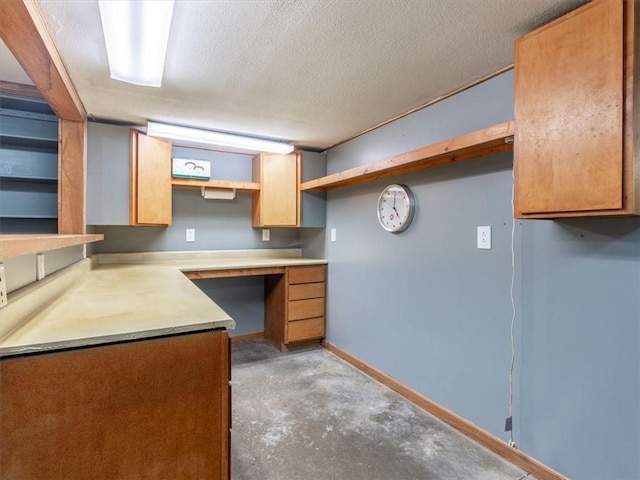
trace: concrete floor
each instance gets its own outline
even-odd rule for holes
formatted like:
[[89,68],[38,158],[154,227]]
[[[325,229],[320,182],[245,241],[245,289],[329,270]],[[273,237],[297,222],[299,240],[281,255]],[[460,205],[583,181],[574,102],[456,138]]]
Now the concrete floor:
[[404,399],[393,391],[366,376],[321,347],[283,354],[261,339],[232,345],[233,418],[232,439],[232,480],[342,480],[424,480],[516,480],[533,478]]

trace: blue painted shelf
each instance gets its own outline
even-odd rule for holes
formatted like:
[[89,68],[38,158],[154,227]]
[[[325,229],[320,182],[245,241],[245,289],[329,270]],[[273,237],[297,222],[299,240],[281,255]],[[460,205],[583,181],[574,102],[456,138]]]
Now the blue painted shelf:
[[57,233],[58,185],[58,120],[44,100],[17,97],[3,94],[0,97],[0,233]]

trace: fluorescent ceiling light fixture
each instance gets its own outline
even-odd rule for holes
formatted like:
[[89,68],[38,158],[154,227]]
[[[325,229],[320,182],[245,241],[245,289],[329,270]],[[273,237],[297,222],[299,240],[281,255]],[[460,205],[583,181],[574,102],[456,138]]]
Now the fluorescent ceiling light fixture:
[[293,145],[283,142],[211,131],[159,123],[149,121],[147,125],[147,135],[196,144],[213,145],[223,147],[240,149],[261,152],[267,152],[284,154],[292,152],[295,149]]
[[160,87],[162,79],[172,15],[174,6],[174,0],[99,0],[99,7],[111,75],[113,79],[143,86]]

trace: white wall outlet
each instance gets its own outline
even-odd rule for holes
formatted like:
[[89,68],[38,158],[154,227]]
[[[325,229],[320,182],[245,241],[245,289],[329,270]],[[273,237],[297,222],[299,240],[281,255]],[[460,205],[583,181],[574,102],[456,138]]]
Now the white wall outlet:
[[331,242],[336,242],[337,238],[337,233],[335,228],[331,228],[330,231],[330,236]]
[[192,243],[195,242],[195,229],[186,229],[186,242]]
[[0,263],[0,307],[4,307],[8,303],[6,283],[4,265],[3,263]]
[[491,226],[477,226],[477,249],[491,249]]
[[41,280],[45,278],[45,257],[43,253],[38,253],[36,257],[37,270],[36,277],[37,280]]
[[270,230],[268,229],[263,229],[262,232],[262,241],[266,241],[266,242],[270,241]]

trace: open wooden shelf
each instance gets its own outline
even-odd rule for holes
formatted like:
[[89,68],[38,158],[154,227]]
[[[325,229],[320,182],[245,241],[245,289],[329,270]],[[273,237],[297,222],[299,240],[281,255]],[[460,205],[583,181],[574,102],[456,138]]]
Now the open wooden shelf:
[[204,180],[190,179],[172,178],[172,186],[182,188],[196,188],[205,187],[214,188],[235,189],[241,191],[259,191],[260,187],[259,183],[255,182],[228,181],[222,180]]
[[36,253],[99,241],[104,239],[104,234],[79,234],[75,235],[69,234],[6,234],[0,236],[0,260],[17,256]]
[[507,140],[514,135],[514,125],[513,120],[427,146],[373,163],[357,167],[302,183],[301,190],[327,190],[356,185],[384,178],[413,172],[446,164],[464,161],[500,152],[512,150],[513,144]]

